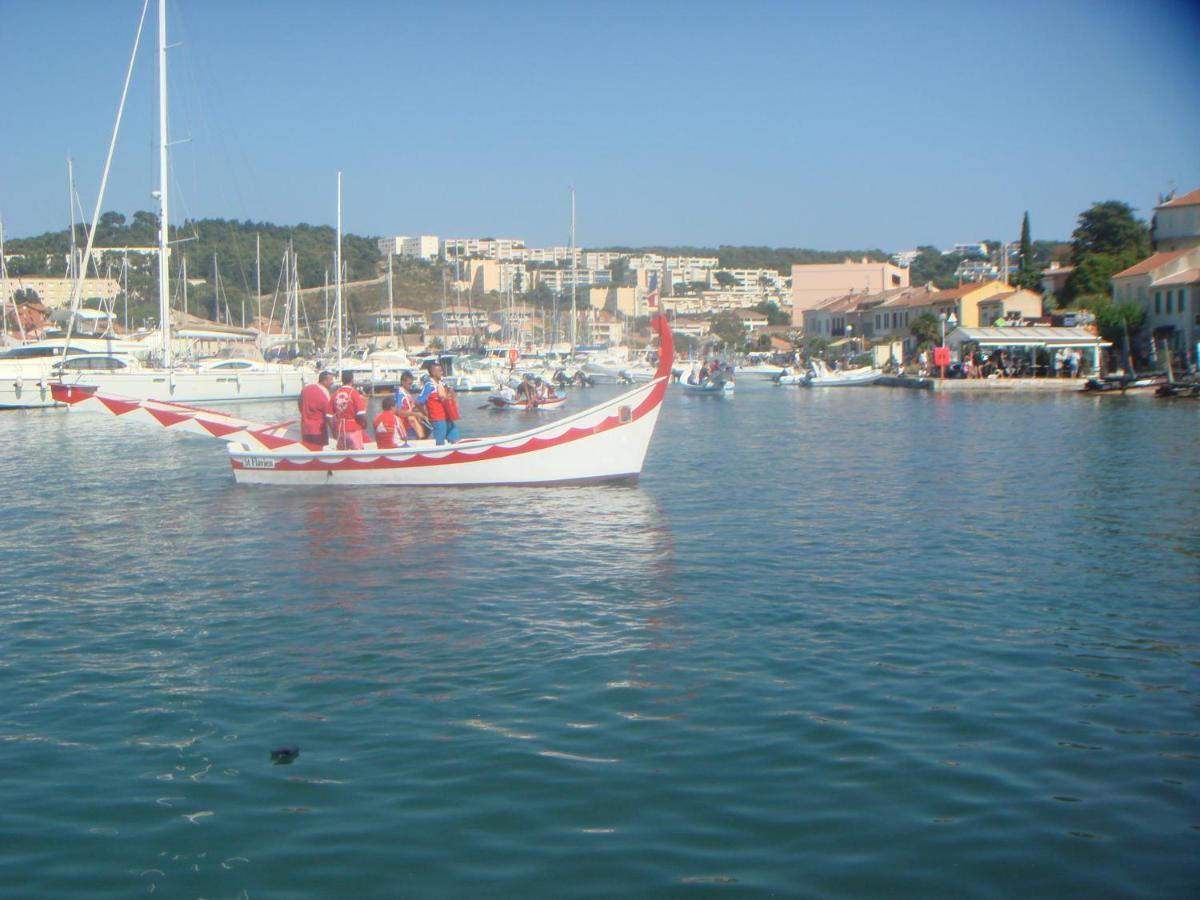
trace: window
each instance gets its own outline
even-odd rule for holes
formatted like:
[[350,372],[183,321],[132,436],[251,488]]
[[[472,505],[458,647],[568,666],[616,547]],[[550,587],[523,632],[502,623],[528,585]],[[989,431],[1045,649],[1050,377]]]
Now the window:
[[1186,310],[1186,288],[1180,290],[1178,298],[1178,311],[1183,314]]
[[1162,299],[1160,291],[1155,291],[1155,314],[1161,314],[1162,310]]
[[1166,305],[1165,312],[1168,314],[1172,314],[1172,309],[1173,293],[1170,289],[1166,293]]

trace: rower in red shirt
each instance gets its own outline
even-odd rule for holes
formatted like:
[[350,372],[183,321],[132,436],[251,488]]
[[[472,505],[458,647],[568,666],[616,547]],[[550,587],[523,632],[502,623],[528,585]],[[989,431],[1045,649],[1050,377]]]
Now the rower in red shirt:
[[334,379],[332,372],[324,371],[319,374],[318,382],[303,387],[298,403],[301,419],[301,440],[306,448],[312,450],[323,450],[329,441],[329,425],[332,418],[332,410],[330,392]]
[[396,415],[396,403],[394,397],[387,397],[382,402],[382,412],[374,419],[374,427],[377,447],[381,449],[397,449],[397,438],[405,436],[403,421]]
[[367,401],[354,386],[354,372],[344,371],[342,375],[342,384],[332,396],[333,419],[334,431],[338,439],[337,450],[354,450],[363,449],[363,432],[367,425]]

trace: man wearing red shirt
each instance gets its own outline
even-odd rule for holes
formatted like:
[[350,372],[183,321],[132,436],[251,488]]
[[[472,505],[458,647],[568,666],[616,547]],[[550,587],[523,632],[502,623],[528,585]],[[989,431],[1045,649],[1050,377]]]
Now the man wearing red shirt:
[[438,362],[429,366],[429,378],[417,399],[417,403],[422,405],[430,422],[436,445],[440,446],[448,442],[453,444],[458,440],[459,434],[456,423],[458,416],[457,401],[453,389],[443,383],[443,368]]
[[303,388],[298,401],[301,418],[301,439],[306,448],[312,450],[323,450],[327,444],[329,437],[329,424],[332,417],[331,399],[329,390],[334,380],[333,373],[324,370],[319,376],[318,381]]
[[353,372],[346,371],[342,372],[342,384],[332,396],[334,430],[338,440],[337,450],[363,450],[363,432],[367,424],[367,402],[361,393],[355,389]]

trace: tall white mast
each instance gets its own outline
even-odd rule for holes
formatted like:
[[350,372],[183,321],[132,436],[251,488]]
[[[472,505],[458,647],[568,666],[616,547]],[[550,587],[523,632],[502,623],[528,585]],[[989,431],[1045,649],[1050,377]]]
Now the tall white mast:
[[569,332],[570,336],[570,353],[574,355],[576,344],[576,320],[577,316],[576,301],[576,274],[575,251],[575,188],[571,186],[571,217],[570,240],[571,272],[571,319]]
[[337,177],[337,228],[335,258],[335,303],[337,322],[337,367],[340,374],[343,366],[342,279],[342,173],[338,170]]
[[[261,283],[261,256],[260,233],[256,232],[256,319],[261,320],[261,300],[262,296]],[[259,326],[261,326],[261,321],[258,322]]]
[[393,259],[394,253],[389,252],[388,257],[388,300],[389,322],[389,335],[393,348],[395,338],[394,315],[393,278]]
[[166,19],[166,0],[158,0],[159,108],[159,245],[159,315],[162,344],[161,351],[163,367],[171,367],[170,313],[169,306],[169,269],[168,225],[169,219],[168,185],[169,179],[168,160],[167,32]]
[[73,161],[69,155],[67,160],[68,170],[68,198],[70,227],[69,244],[69,261],[67,274],[72,283],[72,288],[74,291],[75,283],[79,279],[77,239],[74,202],[75,188],[73,176]]

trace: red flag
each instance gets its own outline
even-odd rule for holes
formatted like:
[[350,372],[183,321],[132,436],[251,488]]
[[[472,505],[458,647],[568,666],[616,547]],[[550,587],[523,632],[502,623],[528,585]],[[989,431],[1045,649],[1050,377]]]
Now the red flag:
[[656,308],[658,304],[658,291],[654,290],[649,293],[646,298],[648,307],[651,308]]

